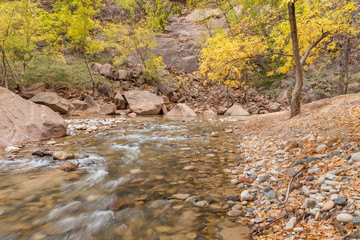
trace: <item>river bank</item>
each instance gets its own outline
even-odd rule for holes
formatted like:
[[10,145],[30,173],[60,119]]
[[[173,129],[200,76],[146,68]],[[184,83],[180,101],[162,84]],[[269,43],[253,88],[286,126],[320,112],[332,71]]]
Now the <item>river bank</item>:
[[237,127],[236,131],[240,138],[241,151],[244,156],[232,172],[233,178],[230,182],[239,190],[240,200],[238,208],[248,217],[248,223],[253,226],[252,236],[256,239],[336,239],[359,238],[360,208],[360,183],[359,179],[360,155],[360,94],[353,94],[315,102],[304,106],[300,115],[292,119],[288,119],[288,113],[284,112],[252,117],[248,118],[246,122]]

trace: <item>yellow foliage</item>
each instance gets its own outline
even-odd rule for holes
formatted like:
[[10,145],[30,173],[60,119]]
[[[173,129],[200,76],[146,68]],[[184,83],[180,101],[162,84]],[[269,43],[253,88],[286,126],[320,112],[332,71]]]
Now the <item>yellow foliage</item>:
[[243,84],[245,75],[254,67],[253,61],[253,57],[265,53],[267,47],[263,43],[263,38],[260,36],[254,36],[242,34],[239,34],[235,36],[230,36],[224,31],[219,31],[215,36],[207,40],[201,54],[200,61],[201,64],[199,70],[202,76],[204,76],[213,81],[222,82],[229,87],[238,88]]

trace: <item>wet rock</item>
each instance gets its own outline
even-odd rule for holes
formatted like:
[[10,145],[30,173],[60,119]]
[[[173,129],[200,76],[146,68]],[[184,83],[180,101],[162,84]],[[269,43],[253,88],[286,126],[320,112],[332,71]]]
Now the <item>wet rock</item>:
[[297,218],[295,217],[291,217],[287,223],[284,229],[284,230],[288,231],[293,229],[297,222]]
[[70,172],[76,170],[78,168],[79,164],[80,163],[75,164],[71,162],[66,162],[61,164],[57,167],[61,170],[66,172]]
[[52,155],[54,160],[65,160],[74,159],[74,155],[72,154],[68,154],[64,152],[60,151],[56,151],[55,153],[54,151]]
[[190,197],[190,194],[174,194],[173,197],[180,200],[184,200]]
[[183,167],[183,170],[188,171],[192,171],[196,169],[196,167],[192,165],[187,166]]
[[131,184],[141,183],[145,181],[145,179],[141,178],[138,178],[131,180],[130,183]]
[[20,150],[20,148],[15,146],[9,146],[5,148],[5,152],[16,152]]
[[347,198],[343,197],[337,197],[339,198],[335,199],[334,204],[336,205],[345,206],[347,202]]
[[209,203],[208,202],[203,200],[204,201],[198,201],[194,203],[193,204],[198,207],[208,207],[209,205]]
[[340,222],[347,223],[352,222],[354,218],[351,214],[345,213],[340,213],[342,214],[338,214],[336,218],[336,220]]
[[225,201],[229,201],[238,202],[240,201],[240,198],[236,197],[235,197],[229,196],[231,197],[227,197],[226,196]]
[[323,205],[323,208],[325,211],[332,210],[330,209],[334,208],[335,204],[334,201],[330,200],[328,201]]
[[39,156],[39,157],[48,156],[52,156],[53,154],[53,152],[48,149],[45,149],[41,150],[37,150],[33,152],[32,151],[32,155]]
[[198,115],[189,107],[184,103],[178,103],[173,109],[166,114],[166,116],[175,117],[194,117]]
[[118,198],[118,199],[111,204],[110,204],[108,208],[113,211],[117,211],[122,209],[126,207],[128,205],[127,201],[121,198]]
[[236,210],[234,209],[227,212],[227,214],[228,216],[233,217],[237,217],[241,215],[242,214],[244,213],[240,210]]
[[225,112],[224,115],[231,116],[249,116],[250,114],[244,107],[239,104],[235,104]]

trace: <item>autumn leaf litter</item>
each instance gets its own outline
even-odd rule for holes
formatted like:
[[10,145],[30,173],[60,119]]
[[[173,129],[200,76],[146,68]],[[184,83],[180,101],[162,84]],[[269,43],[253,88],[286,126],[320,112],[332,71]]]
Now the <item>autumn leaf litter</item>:
[[[360,238],[360,178],[360,94],[352,94],[315,102],[304,106],[300,115],[292,119],[288,118],[289,112],[283,112],[250,117],[246,122],[239,125],[234,132],[240,136],[242,157],[235,170],[230,170],[231,176],[231,182],[239,191],[240,204],[230,203],[234,205],[232,210],[242,210],[245,220],[244,224],[252,224],[252,232],[251,237],[255,239],[341,239],[345,237]],[[233,220],[241,222],[244,218],[240,216]]]

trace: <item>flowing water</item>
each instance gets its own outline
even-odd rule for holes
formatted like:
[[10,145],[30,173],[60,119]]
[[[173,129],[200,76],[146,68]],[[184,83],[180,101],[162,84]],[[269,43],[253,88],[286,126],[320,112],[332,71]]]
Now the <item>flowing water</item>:
[[[128,240],[149,239],[226,239],[227,233],[220,232],[227,220],[226,211],[230,209],[224,198],[231,196],[238,196],[238,192],[230,184],[229,174],[223,169],[232,169],[241,155],[238,145],[240,141],[236,135],[225,129],[232,129],[239,122],[231,119],[197,120],[182,121],[178,120],[167,120],[159,117],[137,119],[119,120],[114,127],[108,130],[56,139],[56,144],[49,145],[45,142],[29,144],[13,157],[11,154],[0,156],[0,239],[124,239]],[[58,169],[59,161],[55,161],[50,157],[31,156],[32,150],[48,148],[53,151],[75,152],[80,154],[79,161],[79,169],[73,172],[64,172]],[[174,199],[173,194],[190,194],[186,201],[181,196]],[[183,170],[187,166],[193,166],[193,171]],[[218,136],[210,136],[214,131],[219,132]],[[243,239],[239,234],[235,239]],[[233,221],[234,226],[239,225]]]

